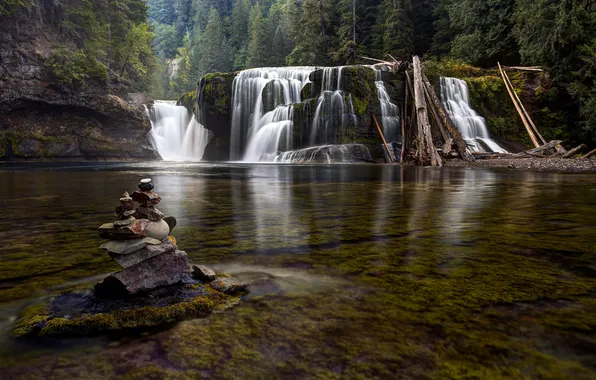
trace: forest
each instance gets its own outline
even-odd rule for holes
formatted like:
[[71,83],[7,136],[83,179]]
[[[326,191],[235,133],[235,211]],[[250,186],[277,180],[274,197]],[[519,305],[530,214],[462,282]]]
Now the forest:
[[207,73],[234,71],[253,67],[299,65],[321,66],[369,63],[364,57],[387,59],[389,54],[399,60],[408,60],[414,54],[422,56],[426,61],[459,62],[485,68],[495,67],[498,62],[507,65],[543,66],[551,86],[539,96],[549,100],[565,124],[574,125],[573,140],[596,141],[596,3],[589,0],[228,0],[62,0],[57,7],[43,0],[6,0],[0,6],[0,15],[29,14],[31,18],[45,6],[44,22],[56,22],[65,43],[55,47],[49,63],[66,83],[86,77],[107,80],[111,75],[129,81],[133,90],[149,92],[156,98],[176,98],[185,92],[194,90],[198,79]]

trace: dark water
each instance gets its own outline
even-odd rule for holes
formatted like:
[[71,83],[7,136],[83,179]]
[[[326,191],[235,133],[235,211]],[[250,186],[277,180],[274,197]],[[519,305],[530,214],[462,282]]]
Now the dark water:
[[[374,165],[327,165],[317,166],[157,164],[25,164],[0,166],[0,340],[0,378],[69,378],[191,379],[205,377],[240,379],[307,378],[553,378],[596,378],[596,175],[549,174],[513,171],[408,168]],[[257,291],[234,308],[205,318],[186,321],[157,332],[78,339],[15,340],[7,334],[19,309],[30,300],[50,295],[77,282],[91,282],[119,268],[100,250],[96,227],[110,220],[123,190],[133,191],[140,178],[151,177],[162,198],[159,209],[179,219],[173,234],[193,262],[209,264],[242,278],[275,277],[275,286]]]

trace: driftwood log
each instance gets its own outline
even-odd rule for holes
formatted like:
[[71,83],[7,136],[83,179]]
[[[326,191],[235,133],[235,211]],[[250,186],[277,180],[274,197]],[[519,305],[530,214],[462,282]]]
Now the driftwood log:
[[432,141],[431,126],[428,118],[427,107],[424,92],[424,84],[422,78],[422,66],[418,56],[413,56],[414,87],[414,94],[416,107],[416,111],[418,131],[418,135],[416,140],[417,150],[417,157],[420,165],[442,166],[442,159]]
[[433,87],[424,73],[422,73],[422,79],[434,106],[445,127],[453,139],[457,150],[461,158],[466,161],[471,162],[475,160],[471,153],[467,150],[467,145],[457,128],[438,97]]
[[564,158],[570,158],[572,157],[584,149],[586,149],[586,145],[585,144],[581,144],[581,145],[577,147],[572,149],[562,156]]
[[384,145],[386,149],[390,162],[395,162],[395,158],[394,158],[392,150],[390,150],[385,138],[385,137],[379,124],[374,114],[373,116],[372,114],[373,120],[382,139]]

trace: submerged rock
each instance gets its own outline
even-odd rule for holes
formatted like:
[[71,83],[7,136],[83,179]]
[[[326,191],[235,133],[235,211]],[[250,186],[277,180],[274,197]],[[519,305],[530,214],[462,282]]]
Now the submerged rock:
[[193,276],[203,281],[208,282],[215,280],[216,277],[216,273],[211,269],[203,265],[194,265],[192,266],[193,270]]
[[118,297],[149,290],[161,286],[174,284],[180,280],[185,272],[188,272],[188,262],[186,253],[183,251],[175,251],[171,253],[164,253],[139,263],[133,266],[111,275],[95,286],[96,294],[107,297]]
[[138,250],[143,248],[149,244],[152,245],[156,245],[161,243],[161,241],[150,237],[145,237],[145,238],[130,240],[112,240],[103,244],[98,248],[107,250],[110,252],[118,254],[127,254]]
[[146,328],[174,322],[189,317],[206,317],[214,310],[221,310],[234,305],[239,301],[239,297],[224,294],[213,290],[207,285],[202,285],[196,280],[185,285],[175,285],[157,288],[148,292],[119,299],[97,297],[94,292],[90,290],[64,293],[50,299],[46,299],[40,304],[34,304],[22,310],[13,331],[16,336],[32,335],[36,336],[53,335],[69,336],[76,335],[87,335],[116,330]]
[[226,294],[234,294],[239,292],[244,291],[248,288],[249,284],[247,283],[241,282],[233,278],[229,277],[219,277],[212,281],[210,284],[211,287],[216,290]]
[[141,262],[164,253],[168,252],[175,251],[177,247],[168,239],[160,244],[156,245],[148,245],[143,248],[129,253],[123,254],[109,253],[112,259],[117,263],[123,268],[128,268],[133,266]]

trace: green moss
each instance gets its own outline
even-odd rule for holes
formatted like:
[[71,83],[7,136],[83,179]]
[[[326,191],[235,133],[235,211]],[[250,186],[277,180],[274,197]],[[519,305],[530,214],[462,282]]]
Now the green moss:
[[47,310],[47,305],[43,304],[28,308],[23,311],[13,333],[17,336],[29,335],[33,334],[42,336],[47,335],[85,335],[114,330],[143,328],[156,326],[181,320],[187,317],[204,317],[216,309],[223,309],[236,303],[240,298],[225,295],[205,286],[206,295],[198,297],[188,301],[162,307],[152,306],[115,310],[109,313],[88,314],[72,317],[51,318]]

